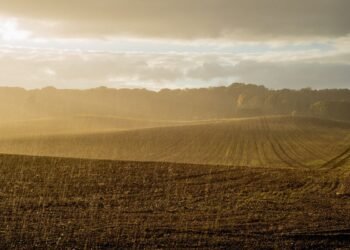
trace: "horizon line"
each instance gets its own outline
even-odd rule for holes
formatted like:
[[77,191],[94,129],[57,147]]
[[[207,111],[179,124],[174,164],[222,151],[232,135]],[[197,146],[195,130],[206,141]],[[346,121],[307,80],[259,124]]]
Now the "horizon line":
[[55,86],[49,85],[39,88],[28,88],[21,86],[14,86],[0,85],[0,89],[6,89],[4,88],[13,89],[21,89],[27,91],[32,91],[51,90],[49,89],[56,90],[70,90],[85,91],[102,89],[111,90],[145,90],[151,92],[155,92],[157,93],[163,91],[173,91],[182,90],[180,91],[191,90],[211,89],[218,88],[226,88],[233,87],[234,85],[262,87],[270,91],[279,91],[286,90],[295,91],[308,90],[312,91],[333,90],[350,90],[350,88],[315,88],[307,86],[300,88],[271,88],[266,86],[262,84],[250,83],[235,82],[230,84],[224,85],[217,85],[198,87],[175,87],[177,88],[166,87],[157,89],[153,89],[145,87],[137,86],[131,86],[113,87],[102,85],[94,87],[84,88],[62,88]]

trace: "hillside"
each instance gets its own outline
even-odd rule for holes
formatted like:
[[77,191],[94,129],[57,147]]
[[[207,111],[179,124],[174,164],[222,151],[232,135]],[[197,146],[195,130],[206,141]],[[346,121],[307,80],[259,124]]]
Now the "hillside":
[[350,124],[312,118],[298,117],[263,117],[246,119],[209,121],[198,124],[167,127],[162,127],[124,131],[63,135],[38,136],[17,138],[4,138],[0,140],[0,153],[36,155],[100,159],[173,162],[184,163],[232,165],[236,166],[297,168],[319,167],[343,153],[345,158],[349,155],[348,150],[350,139]]
[[127,118],[108,116],[100,116],[78,115],[77,116],[65,117],[56,117],[15,121],[0,122],[0,138],[17,138],[33,136],[39,136],[61,134],[80,134],[93,133],[105,131],[110,131],[127,130],[156,127],[169,126],[174,126],[191,123],[192,122],[170,121],[158,121]]
[[26,249],[34,247],[41,249],[82,249],[87,245],[94,249],[172,249],[176,248],[225,249],[235,248],[246,249],[342,249],[349,246],[350,199],[347,198],[350,192],[350,184],[349,165],[344,164],[336,168],[329,168],[313,170],[301,169],[279,169],[251,168],[165,163],[105,161],[6,155],[0,155],[0,249]]

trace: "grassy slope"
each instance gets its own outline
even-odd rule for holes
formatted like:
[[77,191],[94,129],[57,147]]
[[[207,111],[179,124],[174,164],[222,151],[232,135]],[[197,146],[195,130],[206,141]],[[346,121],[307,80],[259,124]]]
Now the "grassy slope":
[[91,249],[112,248],[154,249],[159,248],[195,248],[206,249],[248,248],[303,249],[308,248],[318,249],[344,247],[350,245],[350,199],[344,195],[337,195],[338,190],[346,183],[344,176],[348,176],[350,166],[347,162],[319,170],[246,168],[225,166],[196,165],[167,163],[127,162],[2,155],[0,161],[0,248],[28,249],[35,246],[42,249],[87,248]]
[[232,120],[207,122],[195,125],[189,125],[170,127],[163,127],[116,132],[95,133],[72,135],[45,136],[0,140],[0,152],[7,153],[72,157],[104,159],[175,162],[205,164],[220,164],[242,166],[265,167],[280,167],[289,168],[315,166],[321,166],[348,149],[350,138],[350,124],[317,119],[296,117],[271,117],[237,120]]

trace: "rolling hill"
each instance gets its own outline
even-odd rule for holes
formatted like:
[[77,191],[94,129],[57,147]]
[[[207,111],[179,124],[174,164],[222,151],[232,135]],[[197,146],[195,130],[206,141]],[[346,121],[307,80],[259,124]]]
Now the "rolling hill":
[[211,249],[243,248],[255,249],[343,248],[349,246],[350,172],[350,123],[304,117],[279,116],[188,122],[159,122],[111,117],[77,116],[77,117],[34,120],[22,122],[2,123],[0,127],[0,237],[0,249],[26,249],[34,246],[41,249],[62,249],[90,247],[96,249],[175,249],[188,248]]
[[350,124],[313,118],[299,117],[280,116],[276,117],[266,117],[232,120],[224,120],[210,121],[187,125],[136,129],[132,130],[58,135],[35,136],[16,138],[4,138],[0,140],[0,153],[85,158],[142,161],[152,161],[184,163],[232,165],[236,166],[297,168],[320,167],[326,164],[334,164],[334,161],[347,160],[349,155],[350,129]]
[[35,136],[55,135],[66,134],[83,134],[96,132],[109,131],[130,130],[135,129],[156,127],[169,126],[174,126],[191,123],[192,122],[178,121],[162,121],[146,120],[130,118],[125,118],[109,116],[76,115],[77,116],[61,117],[52,117],[37,119],[32,119],[17,121],[9,121],[0,123],[0,138],[17,138]]

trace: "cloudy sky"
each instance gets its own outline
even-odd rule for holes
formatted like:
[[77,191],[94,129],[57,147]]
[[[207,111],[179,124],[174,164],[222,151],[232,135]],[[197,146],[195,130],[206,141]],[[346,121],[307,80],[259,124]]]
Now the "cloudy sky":
[[1,0],[0,15],[0,86],[18,86],[30,89],[51,86],[59,88],[89,88],[103,86],[119,88],[124,87],[139,87],[152,89],[198,87],[225,85],[235,82],[243,82],[261,84],[271,88],[350,88],[350,0],[344,0],[146,0],[62,0],[58,1],[36,0]]

